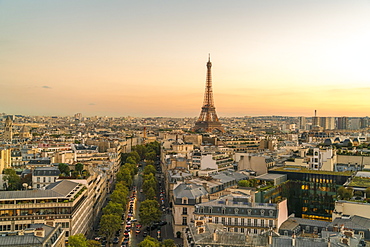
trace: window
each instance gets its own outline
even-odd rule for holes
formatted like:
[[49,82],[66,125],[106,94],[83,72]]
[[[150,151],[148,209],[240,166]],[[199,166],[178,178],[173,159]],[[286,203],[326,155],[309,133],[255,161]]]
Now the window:
[[221,222],[224,226],[225,224],[225,218],[223,216],[221,219]]
[[229,218],[228,219],[228,225],[231,225],[232,224],[231,220],[233,219]]
[[183,213],[183,215],[187,215],[187,208],[185,207],[183,207],[182,215]]
[[248,224],[246,225],[251,226],[252,224],[251,223],[251,219],[248,219]]
[[219,222],[219,218],[217,217],[215,217],[215,223],[218,224]]
[[257,226],[258,224],[258,220],[256,219],[254,219],[254,226]]
[[243,217],[241,220],[241,225],[244,225],[245,223],[245,219]]
[[242,233],[244,233],[245,229],[243,228],[241,228],[240,231]]
[[269,227],[273,227],[273,220],[269,220]]
[[310,227],[308,226],[305,227],[305,232],[309,233],[310,231]]
[[236,232],[238,232],[238,228],[235,227],[234,230],[234,232],[238,233]]
[[183,217],[182,221],[182,225],[187,225],[187,217]]
[[239,221],[238,223],[238,218],[234,218],[234,224],[237,225],[238,225]]
[[261,219],[261,227],[264,227],[264,221],[266,220]]
[[274,211],[273,210],[269,210],[269,216],[271,216],[272,218]]
[[222,214],[225,214],[226,212],[226,208],[224,207],[222,207]]
[[287,236],[288,236],[288,231],[284,231],[284,235]]
[[187,198],[183,198],[182,200],[182,204],[187,204],[188,201]]
[[260,210],[261,216],[264,216],[265,210],[261,209],[263,210]]
[[213,208],[211,206],[209,209],[209,213],[212,213]]
[[249,209],[247,211],[249,216],[250,214],[251,216],[251,211],[253,210]]

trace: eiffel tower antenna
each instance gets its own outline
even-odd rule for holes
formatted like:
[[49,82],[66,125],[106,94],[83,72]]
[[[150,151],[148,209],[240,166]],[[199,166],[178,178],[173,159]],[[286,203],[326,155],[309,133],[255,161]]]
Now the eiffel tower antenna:
[[215,131],[224,132],[224,130],[220,123],[216,113],[214,104],[213,100],[212,83],[212,79],[211,70],[212,64],[210,60],[210,55],[209,53],[209,58],[207,63],[206,64],[207,69],[206,84],[204,99],[204,100],[201,112],[199,117],[194,126],[193,131],[198,132],[211,132]]

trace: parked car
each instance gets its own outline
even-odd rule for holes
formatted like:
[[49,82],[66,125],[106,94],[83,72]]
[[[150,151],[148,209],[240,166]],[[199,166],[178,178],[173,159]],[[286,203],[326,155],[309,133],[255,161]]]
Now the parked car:
[[113,240],[113,244],[118,244],[119,240],[118,236],[117,238],[116,236]]

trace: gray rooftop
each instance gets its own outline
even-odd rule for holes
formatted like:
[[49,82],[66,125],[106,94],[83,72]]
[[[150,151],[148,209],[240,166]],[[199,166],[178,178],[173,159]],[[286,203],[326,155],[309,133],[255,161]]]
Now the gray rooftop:
[[60,174],[60,172],[58,168],[54,167],[38,167],[33,170],[33,176],[59,176]]
[[181,198],[185,197],[189,199],[195,199],[201,196],[208,194],[208,193],[203,186],[199,185],[186,183],[182,183],[175,188],[173,192],[175,198]]
[[28,200],[42,198],[63,198],[65,197],[75,189],[79,184],[71,181],[66,180],[62,180],[55,183],[53,183],[46,187],[45,190],[36,189],[32,190],[20,191],[0,191],[0,200],[8,200],[19,199]]

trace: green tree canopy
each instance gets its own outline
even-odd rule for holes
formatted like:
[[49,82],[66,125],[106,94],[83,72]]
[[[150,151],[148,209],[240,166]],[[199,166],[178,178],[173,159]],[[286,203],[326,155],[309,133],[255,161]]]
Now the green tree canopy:
[[14,190],[19,190],[22,188],[21,179],[16,173],[17,172],[13,169],[10,168],[6,169],[5,168],[4,173],[5,175],[3,179],[6,182],[7,186],[7,190],[13,191]]
[[153,200],[155,199],[156,195],[155,189],[152,187],[150,187],[146,192],[145,194],[146,198],[146,199]]
[[110,241],[116,231],[120,229],[121,225],[121,217],[116,215],[111,214],[105,215],[106,214],[102,215],[100,222],[100,225],[101,227],[99,232],[101,235],[106,237],[108,241]]
[[250,187],[251,184],[250,183],[248,180],[242,180],[238,181],[238,186],[243,187]]
[[126,163],[136,164],[137,163],[135,159],[136,158],[134,158],[130,156],[126,159]]
[[162,244],[163,247],[175,247],[176,246],[174,240],[170,239],[165,239]]
[[101,243],[99,241],[93,240],[87,240],[88,247],[101,247]]
[[147,152],[146,156],[146,160],[151,160],[155,161],[156,159],[156,153],[153,151],[149,152]]
[[77,163],[75,166],[75,170],[79,172],[80,176],[82,171],[83,171],[84,165],[81,163]]
[[110,201],[103,209],[103,213],[106,214],[111,214],[121,216],[123,214],[124,210],[123,206],[121,204]]
[[159,208],[159,205],[157,201],[153,200],[144,200],[140,205],[139,212],[140,222],[144,225],[149,225],[156,221],[159,221],[161,217],[162,214]]
[[123,182],[127,187],[131,186],[132,182],[133,182],[131,172],[128,167],[123,169],[119,169],[121,170],[117,173],[116,178],[118,182]]
[[138,244],[138,247],[160,247],[160,243],[155,239],[149,236],[146,236],[148,237],[144,237],[146,238]]
[[128,156],[128,157],[132,157],[135,161],[137,163],[139,163],[141,159],[140,156],[137,151],[133,151],[129,153]]
[[127,204],[127,198],[128,194],[123,191],[116,190],[115,189],[111,195],[111,198],[112,202],[120,204],[123,206]]
[[143,171],[144,175],[149,175],[147,174],[152,173],[154,175],[156,174],[156,170],[154,166],[152,165],[147,165],[145,166]]
[[68,176],[70,172],[70,168],[69,168],[68,164],[63,163],[59,163],[58,168],[60,172],[66,176]]
[[70,236],[69,235],[68,242],[68,246],[73,247],[89,247],[87,241],[86,237],[82,234],[80,234],[82,233]]

